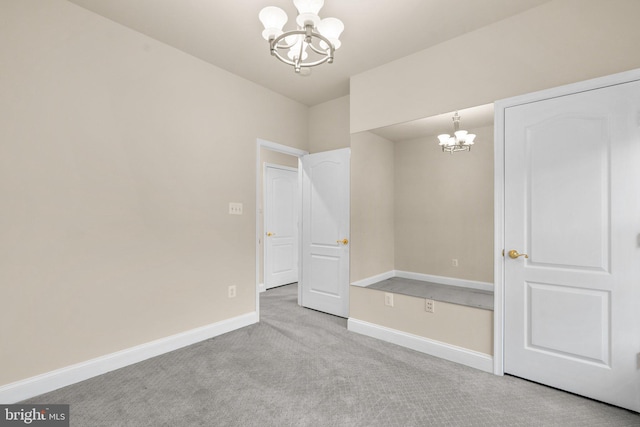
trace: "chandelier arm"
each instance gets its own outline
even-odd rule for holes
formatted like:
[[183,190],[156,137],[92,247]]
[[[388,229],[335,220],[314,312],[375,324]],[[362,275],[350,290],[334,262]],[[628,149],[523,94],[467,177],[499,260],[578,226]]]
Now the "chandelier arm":
[[274,49],[271,50],[280,49],[289,49],[295,45],[295,43],[291,44],[287,44],[286,41],[281,41],[281,43],[282,44],[274,45]]
[[281,56],[277,50],[273,50],[272,53],[273,57],[274,56],[282,62],[288,65],[294,66],[295,68],[296,64],[294,61],[293,61],[283,57],[284,56]]
[[335,50],[332,43],[324,41],[328,44],[329,48],[324,50],[320,48],[319,48],[312,44],[308,44],[309,47],[317,54],[330,56],[332,59],[334,56],[334,52]]
[[280,55],[280,53],[275,50],[271,54],[282,62],[288,65],[294,66],[294,67],[298,66],[301,68],[307,68],[319,65],[329,61],[331,58],[327,56],[323,58],[313,62],[302,63],[302,61],[298,64],[294,61],[288,59]]
[[308,62],[300,65],[303,67],[311,67],[319,65],[324,63],[327,62],[331,63],[332,58],[328,56],[313,62]]
[[300,43],[298,55],[296,61],[295,59],[296,64],[296,68],[299,68],[299,66],[302,61],[304,49],[304,43]]
[[[306,44],[316,53],[323,56],[322,58],[311,62],[302,62],[302,60],[294,61],[288,59],[284,57],[279,53],[278,49],[286,49],[291,47],[294,45],[280,44],[287,37],[293,35],[303,35],[307,36],[310,33],[304,29],[298,29],[285,32],[270,40],[270,50],[272,55],[276,57],[285,64],[293,66],[297,69],[302,68],[306,68],[316,66],[325,63],[325,62],[332,63],[334,58],[334,46],[327,38],[316,32],[311,31],[310,35],[312,39],[315,38],[322,40],[330,47],[326,50],[319,49],[311,43]],[[301,54],[298,55],[301,59]],[[301,46],[301,53],[302,51],[302,44]]]
[[[295,43],[287,44],[285,38],[292,35],[304,35],[306,34],[305,30],[302,29],[298,30],[293,30],[285,32],[274,38],[269,40],[271,52],[278,49],[286,49],[290,48],[295,45]],[[283,44],[279,43],[283,42]]]

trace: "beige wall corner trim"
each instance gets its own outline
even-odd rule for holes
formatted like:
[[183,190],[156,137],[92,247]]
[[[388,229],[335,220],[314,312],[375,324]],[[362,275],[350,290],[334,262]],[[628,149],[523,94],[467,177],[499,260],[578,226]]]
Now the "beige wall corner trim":
[[352,286],[365,287],[375,283],[395,277],[396,277],[396,270],[392,270],[386,272],[360,280],[351,283]]
[[493,358],[489,355],[426,338],[352,318],[348,318],[348,330],[357,333],[401,346],[447,360],[458,363],[493,374]]
[[494,287],[493,283],[461,279],[450,277],[438,276],[426,274],[395,270],[395,277],[417,280],[440,284],[488,291],[493,291]]
[[257,323],[259,319],[256,312],[251,312],[246,314],[163,338],[63,368],[29,378],[0,387],[0,402],[8,404],[14,403],[112,371],[184,347]]

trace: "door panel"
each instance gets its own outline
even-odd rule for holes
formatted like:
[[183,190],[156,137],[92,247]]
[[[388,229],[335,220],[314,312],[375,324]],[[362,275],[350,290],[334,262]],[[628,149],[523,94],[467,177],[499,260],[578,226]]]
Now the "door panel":
[[303,306],[343,317],[348,317],[349,259],[349,169],[350,149],[343,149],[307,155],[302,158],[302,196],[303,200],[302,215],[302,248],[301,301]]
[[[640,142],[640,83],[632,82],[505,108],[505,268],[504,368],[505,372],[640,412],[640,271]],[[508,254],[512,248],[529,256],[512,259]]]
[[608,267],[610,176],[609,146],[611,139],[607,127],[607,121],[601,117],[574,114],[557,116],[527,128],[525,140],[527,154],[528,188],[527,214],[530,218],[530,262],[565,268],[582,268],[606,271]]
[[266,289],[298,281],[298,226],[297,222],[298,212],[298,173],[294,170],[270,165],[265,168],[265,194],[264,198],[265,212],[265,233],[264,240],[265,244],[264,281]]
[[[571,358],[608,365],[610,349],[610,330],[609,293],[605,291],[592,290],[556,285],[534,283],[528,282],[528,287],[526,320],[527,344],[531,349],[549,353],[559,357]],[[573,316],[567,316],[566,312],[572,312]]]
[[320,255],[316,253],[311,255],[309,282],[309,289],[311,294],[323,294],[330,297],[340,297],[340,272],[341,266],[340,257]]

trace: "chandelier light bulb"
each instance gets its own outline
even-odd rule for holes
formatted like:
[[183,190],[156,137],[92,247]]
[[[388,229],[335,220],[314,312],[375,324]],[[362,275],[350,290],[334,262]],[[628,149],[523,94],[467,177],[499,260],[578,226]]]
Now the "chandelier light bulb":
[[318,15],[320,10],[324,4],[324,0],[292,0],[299,14],[311,13],[312,14]]
[[441,134],[437,136],[440,142],[439,145],[442,146],[447,144],[449,140],[450,136],[449,134]]
[[299,13],[298,17],[295,19],[298,25],[303,28],[308,25],[315,27],[320,23],[320,17],[317,15],[324,4],[324,0],[294,0],[294,4],[296,7]]
[[455,132],[455,137],[460,141],[464,141],[466,136],[468,132],[465,130],[459,130]]
[[277,7],[273,6],[269,6],[262,9],[259,14],[259,18],[265,29],[262,33],[263,38],[266,40],[276,37],[282,34],[282,30],[288,19],[285,11]]
[[[321,20],[317,27],[319,32],[325,37],[330,40],[336,50],[342,45],[339,39],[341,34],[344,30],[344,25],[340,19],[330,17]],[[320,45],[324,50],[328,48],[327,44],[321,40]]]

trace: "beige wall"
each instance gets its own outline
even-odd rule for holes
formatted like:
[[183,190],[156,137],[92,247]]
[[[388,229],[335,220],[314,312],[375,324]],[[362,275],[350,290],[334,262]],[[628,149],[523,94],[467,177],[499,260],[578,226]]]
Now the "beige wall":
[[350,281],[353,282],[395,269],[394,268],[394,163],[393,143],[369,132],[363,132],[351,136],[351,237],[350,260]]
[[309,108],[309,151],[313,153],[349,147],[350,141],[349,96],[345,96]]
[[[33,1],[3,0],[0,4],[0,52],[2,75],[0,82],[0,199],[2,203],[0,218],[0,285],[3,304],[0,313],[0,381],[1,385],[255,310],[255,162],[257,137],[306,150],[308,108],[62,0]],[[228,216],[228,202],[244,202],[244,216]],[[237,285],[238,297],[227,300],[227,285]],[[290,118],[286,126],[280,125],[283,115]]]
[[[435,135],[395,143],[395,269],[427,274],[493,283],[493,126],[467,130],[477,134],[476,143],[471,152],[450,154],[442,152]],[[459,267],[452,267],[452,259],[458,259]]]
[[436,301],[433,313],[426,313],[425,308],[425,299],[398,294],[394,294],[394,307],[386,306],[384,302],[384,292],[372,289],[351,286],[350,317],[397,330],[490,355],[493,354],[493,311]]
[[640,0],[554,0],[533,9],[396,61],[351,77],[350,85],[351,131],[357,132],[493,102],[500,99],[640,67],[640,55],[635,54],[640,43],[640,26],[636,23],[640,12]]

